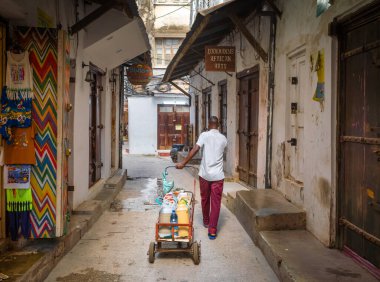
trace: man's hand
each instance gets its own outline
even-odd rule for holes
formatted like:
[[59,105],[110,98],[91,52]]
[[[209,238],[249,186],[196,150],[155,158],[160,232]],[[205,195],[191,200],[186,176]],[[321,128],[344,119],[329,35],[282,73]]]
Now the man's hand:
[[176,168],[179,169],[183,169],[186,165],[193,157],[199,150],[201,148],[196,144],[193,148],[189,153],[185,159],[180,163],[176,164]]
[[181,163],[176,164],[176,169],[183,169],[185,167],[185,163],[184,165],[181,161]]

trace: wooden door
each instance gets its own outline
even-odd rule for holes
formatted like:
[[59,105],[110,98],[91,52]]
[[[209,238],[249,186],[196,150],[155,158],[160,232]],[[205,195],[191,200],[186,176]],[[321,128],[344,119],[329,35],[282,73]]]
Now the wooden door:
[[102,165],[101,158],[101,130],[103,129],[103,125],[101,123],[101,92],[103,88],[101,84],[101,75],[97,73],[94,73],[95,82],[91,82],[91,91],[89,101],[90,108],[89,131],[89,185],[90,187],[98,181],[101,177],[101,169]]
[[190,116],[189,107],[185,106],[173,106],[159,105],[158,108],[158,132],[157,130],[158,149],[162,150],[166,150],[171,149],[173,144],[186,144],[187,140],[187,131],[186,129],[190,122]]
[[286,177],[299,183],[303,183],[304,157],[303,141],[304,137],[304,97],[306,90],[307,74],[305,54],[303,52],[289,58],[289,63],[288,68],[289,78],[287,84],[287,120],[287,137],[286,150],[285,169]]
[[341,84],[341,91],[339,99],[340,113],[339,119],[340,131],[339,195],[338,200],[340,230],[339,230],[341,246],[352,250],[363,258],[380,268],[380,109],[380,28],[380,6],[372,9],[343,24],[339,38],[341,62],[340,66]]
[[243,76],[238,76],[239,80],[239,127],[238,131],[239,141],[239,163],[238,168],[240,181],[241,180],[251,186],[255,187],[257,184],[257,160],[258,138],[258,109],[259,80],[258,71],[257,71],[251,75]]

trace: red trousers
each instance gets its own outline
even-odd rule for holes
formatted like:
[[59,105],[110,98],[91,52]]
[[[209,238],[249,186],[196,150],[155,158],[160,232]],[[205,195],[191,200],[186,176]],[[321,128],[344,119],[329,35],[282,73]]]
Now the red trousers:
[[201,201],[203,217],[203,223],[209,226],[207,231],[211,234],[216,234],[221,205],[222,196],[224,180],[214,181],[208,181],[199,176],[201,197]]

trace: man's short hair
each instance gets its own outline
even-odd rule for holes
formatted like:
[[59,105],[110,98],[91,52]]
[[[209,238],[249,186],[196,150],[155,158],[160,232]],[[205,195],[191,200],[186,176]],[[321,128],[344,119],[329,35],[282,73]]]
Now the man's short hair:
[[209,123],[212,123],[216,125],[219,125],[219,121],[217,117],[215,116],[211,116],[209,119]]

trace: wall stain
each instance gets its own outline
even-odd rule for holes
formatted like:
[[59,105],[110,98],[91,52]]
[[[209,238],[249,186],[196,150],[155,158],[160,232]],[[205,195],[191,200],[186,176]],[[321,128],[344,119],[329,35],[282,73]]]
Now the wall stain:
[[319,178],[318,183],[318,197],[322,205],[329,208],[330,202],[331,187],[328,181],[324,178]]

